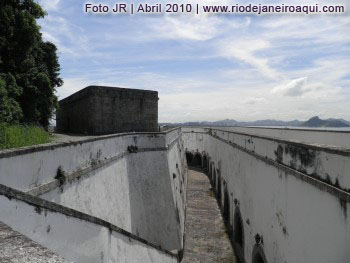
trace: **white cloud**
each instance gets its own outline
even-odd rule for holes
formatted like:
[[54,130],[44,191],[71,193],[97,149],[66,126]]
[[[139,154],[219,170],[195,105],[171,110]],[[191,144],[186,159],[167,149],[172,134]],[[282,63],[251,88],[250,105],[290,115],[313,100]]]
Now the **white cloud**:
[[269,65],[269,58],[263,57],[256,55],[256,52],[264,50],[270,48],[270,43],[262,39],[256,38],[254,39],[247,39],[224,41],[219,50],[221,56],[233,59],[237,59],[245,63],[246,63],[255,68],[264,76],[270,79],[274,80],[278,79],[282,76]]
[[266,100],[265,98],[259,97],[254,97],[252,98],[247,99],[243,102],[246,104],[252,105],[265,102]]
[[59,6],[60,0],[39,0],[40,5],[44,8],[44,10],[48,11],[53,10],[57,10]]
[[217,26],[220,22],[215,17],[209,18],[205,18],[201,19],[196,17],[182,16],[181,19],[173,17],[166,16],[160,24],[158,20],[156,25],[154,23],[154,29],[159,33],[158,37],[173,39],[181,39],[188,40],[203,41],[211,39],[218,34]]
[[303,77],[301,78],[295,79],[284,85],[278,86],[274,88],[273,88],[271,92],[274,94],[278,94],[279,93],[286,96],[301,96],[310,91],[310,88],[307,88],[306,85],[307,81],[307,77]]

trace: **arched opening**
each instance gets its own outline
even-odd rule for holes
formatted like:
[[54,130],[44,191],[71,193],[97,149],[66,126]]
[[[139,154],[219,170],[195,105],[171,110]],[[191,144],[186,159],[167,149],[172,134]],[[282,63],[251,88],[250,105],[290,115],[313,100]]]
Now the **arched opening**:
[[235,250],[238,262],[245,262],[244,259],[244,227],[242,217],[238,206],[235,209],[233,226],[233,240],[234,250]]
[[213,167],[212,163],[209,163],[209,177],[210,181],[213,181]]
[[254,246],[252,256],[252,263],[267,263],[267,260],[262,247],[262,246],[257,244],[255,245]]
[[198,154],[195,154],[192,162],[192,166],[196,166],[199,167],[197,166],[201,167],[202,165],[202,159],[201,154],[197,153]]
[[222,193],[222,185],[221,176],[219,172],[218,173],[218,177],[217,192],[217,198],[220,208],[221,206],[221,205],[222,199],[221,201]]
[[207,165],[207,157],[205,154],[203,157],[203,167],[206,171]]
[[253,260],[253,263],[265,263],[261,255],[259,254],[255,256]]
[[224,205],[223,214],[225,222],[228,223],[230,218],[229,219],[230,215],[230,209],[229,196],[227,188],[227,186],[225,186],[224,191]]
[[215,193],[216,185],[216,172],[214,164],[213,166],[213,175],[212,184],[213,190]]
[[193,160],[193,154],[189,152],[186,152],[186,160],[188,165],[191,165]]

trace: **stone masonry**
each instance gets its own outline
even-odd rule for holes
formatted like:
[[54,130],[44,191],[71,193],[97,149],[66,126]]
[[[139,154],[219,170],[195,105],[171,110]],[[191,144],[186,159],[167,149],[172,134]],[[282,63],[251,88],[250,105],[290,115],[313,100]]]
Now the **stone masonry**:
[[76,93],[60,101],[59,102],[59,109],[57,113],[57,131],[61,132],[82,134],[91,135],[98,135],[125,132],[156,132],[158,129],[158,92],[154,91],[98,86],[89,86]]

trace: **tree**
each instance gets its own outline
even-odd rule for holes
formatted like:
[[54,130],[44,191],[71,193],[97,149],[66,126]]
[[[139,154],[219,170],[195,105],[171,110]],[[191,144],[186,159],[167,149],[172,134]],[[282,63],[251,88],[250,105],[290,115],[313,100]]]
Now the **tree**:
[[40,32],[40,28],[37,24],[36,20],[44,17],[46,14],[40,5],[31,0],[1,0],[0,5],[0,115],[0,121],[11,122],[17,122],[37,124],[47,127],[53,111],[57,105],[57,98],[55,95],[56,88],[62,85],[63,81],[59,76],[60,66],[58,62],[57,49],[55,45],[49,42],[44,42]]

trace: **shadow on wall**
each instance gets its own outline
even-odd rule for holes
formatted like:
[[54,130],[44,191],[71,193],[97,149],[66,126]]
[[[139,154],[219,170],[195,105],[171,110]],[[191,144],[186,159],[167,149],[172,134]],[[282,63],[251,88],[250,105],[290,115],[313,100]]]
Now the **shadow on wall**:
[[[159,176],[159,174],[168,174],[169,172],[163,164],[167,162],[166,157],[163,153],[156,152],[151,154],[143,153],[128,156],[127,161],[127,174],[135,176],[128,177],[129,188],[129,192],[134,194],[129,195],[131,225],[132,232],[141,237],[145,237],[152,242],[156,244],[160,244],[165,248],[169,250],[181,250],[181,239],[179,231],[179,208],[175,206],[173,199],[172,191],[168,190],[172,188],[170,177],[164,176]],[[141,159],[139,154],[143,154]]]

